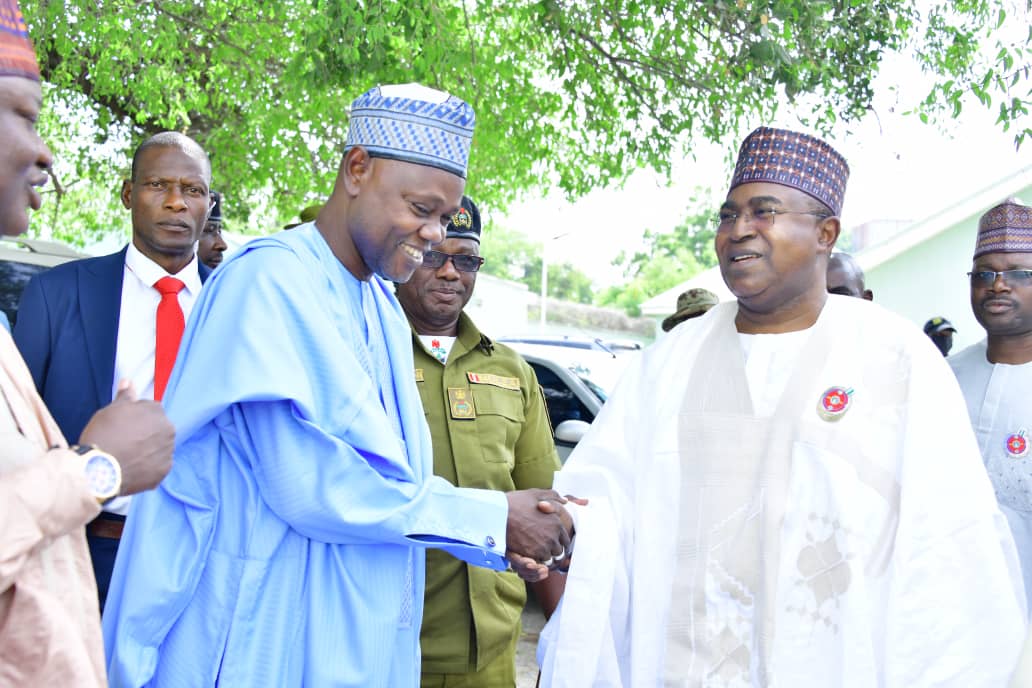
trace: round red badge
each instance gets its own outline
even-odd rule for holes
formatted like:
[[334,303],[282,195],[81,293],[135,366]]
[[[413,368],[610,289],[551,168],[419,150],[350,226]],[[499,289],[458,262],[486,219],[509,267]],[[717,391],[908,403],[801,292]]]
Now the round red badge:
[[851,404],[853,392],[852,388],[847,388],[838,386],[834,386],[825,391],[822,395],[818,403],[817,410],[820,417],[827,421],[837,421],[847,412]]
[[1011,458],[1019,459],[1025,457],[1029,451],[1029,443],[1024,430],[1010,435],[1006,438],[1006,449]]

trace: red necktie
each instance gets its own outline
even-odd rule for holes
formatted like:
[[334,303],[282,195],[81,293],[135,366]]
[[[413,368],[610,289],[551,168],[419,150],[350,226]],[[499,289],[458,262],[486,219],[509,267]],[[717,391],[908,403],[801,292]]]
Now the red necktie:
[[157,308],[156,319],[156,336],[154,382],[154,400],[158,401],[162,399],[166,385],[174,364],[185,325],[185,318],[178,301],[178,293],[185,287],[184,283],[174,277],[164,277],[153,285],[161,294],[161,300]]

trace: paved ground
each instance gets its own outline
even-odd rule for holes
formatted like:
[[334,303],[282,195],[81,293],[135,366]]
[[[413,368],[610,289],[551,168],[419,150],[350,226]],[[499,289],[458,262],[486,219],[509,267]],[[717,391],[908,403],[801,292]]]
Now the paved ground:
[[517,688],[535,688],[538,671],[535,656],[539,632],[544,624],[544,617],[533,595],[529,593],[527,605],[522,617],[523,631],[517,649],[516,661],[517,665]]

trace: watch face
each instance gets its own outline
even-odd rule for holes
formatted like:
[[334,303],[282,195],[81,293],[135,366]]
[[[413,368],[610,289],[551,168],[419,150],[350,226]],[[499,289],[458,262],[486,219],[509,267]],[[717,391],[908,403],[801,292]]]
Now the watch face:
[[112,460],[103,454],[94,454],[87,459],[86,468],[86,474],[88,482],[93,493],[99,497],[109,497],[114,496],[118,488],[120,480],[118,471]]

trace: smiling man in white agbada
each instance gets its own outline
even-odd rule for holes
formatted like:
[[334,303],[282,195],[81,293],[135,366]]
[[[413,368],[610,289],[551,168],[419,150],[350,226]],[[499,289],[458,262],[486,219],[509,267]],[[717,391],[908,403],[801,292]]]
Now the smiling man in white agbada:
[[760,127],[744,141],[726,200],[721,208],[716,247],[723,278],[736,299],[674,329],[631,368],[555,481],[555,489],[588,498],[590,505],[575,510],[577,542],[562,604],[543,634],[539,652],[543,686],[943,686],[1003,686],[1015,663],[1025,631],[1025,599],[1014,544],[985,475],[959,389],[941,356],[917,328],[871,302],[826,293],[826,266],[836,241],[849,166],[828,144],[805,134]]

